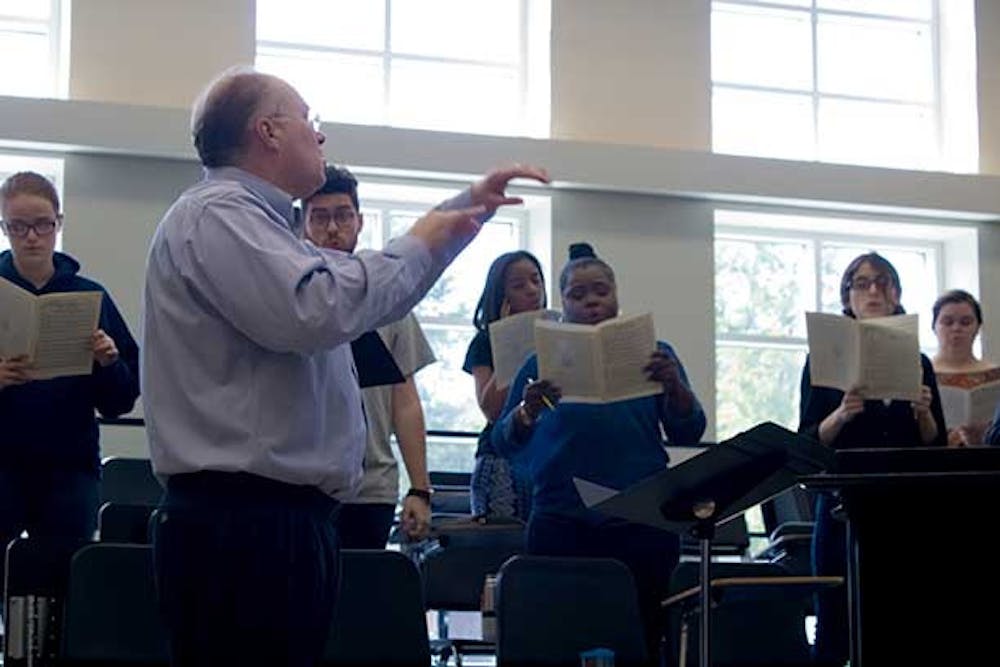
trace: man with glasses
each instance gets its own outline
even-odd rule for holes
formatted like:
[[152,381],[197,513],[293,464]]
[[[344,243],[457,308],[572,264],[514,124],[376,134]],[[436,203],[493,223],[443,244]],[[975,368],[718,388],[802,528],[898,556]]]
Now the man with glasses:
[[94,411],[111,418],[131,411],[139,391],[137,346],[115,304],[103,286],[78,274],[81,266],[75,259],[54,249],[62,220],[58,192],[44,176],[33,172],[20,172],[9,177],[0,187],[1,226],[12,248],[0,254],[0,277],[33,295],[91,291],[102,293],[98,325],[89,342],[94,362],[88,374],[35,379],[27,357],[0,358],[0,548],[26,529],[31,537],[52,537],[91,540],[97,527],[100,465],[99,434]]
[[310,196],[324,183],[323,134],[312,127],[308,104],[283,80],[242,68],[225,72],[198,98],[191,118],[194,140],[206,177],[182,194],[162,219],[152,241],[147,263],[142,364],[147,433],[154,468],[168,486],[154,535],[157,583],[174,665],[316,665],[329,632],[337,583],[339,544],[336,517],[341,501],[352,499],[362,475],[366,424],[349,341],[408,313],[499,206],[521,201],[504,194],[509,181],[520,176],[547,182],[544,171],[524,166],[491,172],[453,200],[426,214],[381,252],[349,254],[321,250],[300,240],[292,200]]
[[[339,520],[339,535],[343,549],[381,549],[385,547],[398,501],[399,482],[398,465],[391,447],[391,436],[395,434],[411,487],[404,498],[401,517],[401,527],[406,537],[419,540],[428,533],[430,518],[430,488],[426,460],[426,440],[424,416],[413,375],[419,370],[435,361],[434,354],[412,312],[402,318],[365,335],[380,337],[405,379],[401,383],[363,388],[362,392],[368,429],[362,482],[356,497],[342,505]],[[356,178],[345,168],[326,166],[326,182],[316,193],[304,200],[305,236],[318,247],[350,253],[355,251],[364,220],[359,208]]]

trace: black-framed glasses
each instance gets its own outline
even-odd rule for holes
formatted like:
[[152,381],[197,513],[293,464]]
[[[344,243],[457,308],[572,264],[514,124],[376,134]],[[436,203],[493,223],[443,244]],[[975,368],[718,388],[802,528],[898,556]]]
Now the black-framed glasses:
[[358,218],[358,214],[352,207],[342,206],[331,211],[324,208],[313,209],[310,213],[307,222],[309,226],[318,229],[327,229],[332,222],[339,227],[348,224],[353,224]]
[[850,283],[850,288],[854,291],[868,291],[874,284],[880,291],[884,291],[892,284],[892,280],[887,274],[880,274],[874,277],[860,276],[854,277]]
[[9,235],[19,238],[26,238],[31,230],[39,237],[46,237],[54,233],[58,227],[61,221],[61,215],[55,218],[37,219],[31,223],[19,220],[6,220],[0,221],[0,223]]

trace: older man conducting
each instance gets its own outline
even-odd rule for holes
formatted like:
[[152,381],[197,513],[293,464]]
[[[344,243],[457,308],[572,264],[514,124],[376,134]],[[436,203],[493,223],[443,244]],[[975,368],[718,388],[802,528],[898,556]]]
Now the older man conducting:
[[300,94],[279,78],[241,68],[222,73],[197,100],[191,117],[194,143],[206,172],[203,179],[183,193],[163,217],[152,241],[147,264],[141,375],[153,468],[168,486],[154,534],[157,586],[175,665],[316,665],[325,642],[337,588],[338,554],[336,515],[340,500],[350,498],[361,476],[365,441],[365,419],[349,342],[363,333],[406,315],[499,206],[521,201],[504,193],[509,181],[519,176],[547,182],[545,170],[519,166],[491,172],[462,193],[423,216],[406,233],[380,250],[348,254],[316,248],[300,240],[293,213],[292,200],[310,195],[324,183],[323,136]]

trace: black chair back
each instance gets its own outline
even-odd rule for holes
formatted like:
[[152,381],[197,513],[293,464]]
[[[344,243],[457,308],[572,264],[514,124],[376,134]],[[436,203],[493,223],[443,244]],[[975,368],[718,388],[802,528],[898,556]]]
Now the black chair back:
[[100,542],[112,542],[136,544],[147,544],[151,542],[150,537],[149,524],[151,516],[156,508],[151,505],[138,505],[107,502],[101,506],[98,517],[99,537]]
[[163,488],[153,473],[150,460],[119,457],[108,457],[102,463],[101,490],[101,504],[108,502],[136,505],[158,505],[163,494]]
[[426,623],[421,595],[419,574],[411,561],[397,552],[385,551],[343,550],[340,583],[331,631],[324,651],[323,664],[341,666],[425,667],[431,663]]
[[630,572],[622,563],[609,559],[560,558],[520,556],[511,559],[501,568],[497,583],[496,607],[498,632],[497,663],[499,667],[517,667],[529,665],[580,665],[580,652],[596,648],[608,648],[615,652],[615,666],[642,665],[646,659],[646,650],[634,582]]
[[66,664],[114,665],[122,667],[154,667],[169,664],[167,635],[157,608],[151,546],[145,545],[98,543],[81,548],[73,558],[70,567],[69,589],[65,609],[65,624],[63,636],[63,655]]

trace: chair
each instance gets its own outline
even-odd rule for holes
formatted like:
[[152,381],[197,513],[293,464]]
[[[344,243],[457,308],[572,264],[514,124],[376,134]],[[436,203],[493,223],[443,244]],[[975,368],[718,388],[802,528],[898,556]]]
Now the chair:
[[385,551],[343,550],[340,555],[342,559],[340,584],[331,631],[324,651],[323,665],[342,666],[426,667],[430,661],[426,623],[421,595],[419,574],[411,561],[397,552]]
[[104,542],[113,542],[137,544],[149,544],[151,540],[149,528],[150,519],[156,508],[151,505],[141,505],[125,504],[114,502],[105,502],[100,509],[98,517],[98,525],[99,541]]
[[457,664],[461,665],[462,654],[481,653],[491,654],[495,648],[493,642],[451,637],[448,624],[448,612],[479,612],[481,607],[481,596],[486,576],[497,573],[506,560],[524,552],[524,525],[517,521],[492,523],[470,518],[465,519],[439,520],[433,529],[436,540],[424,551],[414,555],[420,567],[425,608],[439,612],[438,640],[432,642],[431,651],[439,657],[439,664],[446,664],[451,655],[455,655]]
[[[750,544],[750,539],[745,514],[739,513],[728,520],[716,526],[716,531],[711,543],[711,549],[713,556],[722,556],[742,558],[746,557]],[[683,556],[690,557],[700,557],[700,542],[689,533],[682,535],[681,547]]]
[[141,459],[118,457],[108,457],[102,461],[101,488],[101,503],[111,502],[123,504],[157,506],[163,494],[163,487],[154,475],[149,459]]
[[64,663],[74,665],[113,665],[121,667],[153,667],[168,664],[167,636],[156,603],[151,546],[145,545],[100,543],[89,545],[79,550],[71,560],[62,647]]
[[10,543],[5,554],[6,578],[4,596],[4,620],[5,626],[4,665],[52,665],[58,659],[62,626],[62,612],[68,589],[70,562],[74,553],[87,541],[50,538],[17,538]]
[[501,667],[519,667],[523,665],[580,665],[580,652],[599,647],[614,650],[616,666],[639,665],[646,660],[646,649],[633,579],[625,565],[612,559],[558,558],[530,556],[519,556],[509,560],[501,569],[498,577],[496,603],[498,629],[497,664]]
[[[824,587],[843,585],[840,577],[791,576],[779,565],[761,562],[721,562],[713,565],[711,612],[711,656],[713,665],[724,667],[803,665],[810,664],[810,650],[805,633],[806,609],[812,594]],[[692,667],[699,664],[698,646],[700,599],[700,563],[682,561],[674,571],[671,582],[672,593],[663,604],[667,614],[668,664],[674,667]]]
[[786,522],[781,524],[771,533],[767,546],[756,556],[756,560],[762,560],[780,565],[791,575],[808,576],[812,574],[811,553],[811,547],[814,524],[810,522]]
[[762,511],[766,525],[771,532],[767,546],[758,554],[757,558],[782,565],[791,574],[807,576],[811,574],[811,541],[814,524],[813,509],[814,495],[800,486],[795,486],[762,504]]
[[446,471],[430,471],[429,475],[430,483],[434,493],[431,499],[431,507],[432,515],[436,517],[450,516],[455,517],[467,516],[471,514],[470,486],[471,482],[471,473]]

